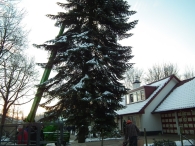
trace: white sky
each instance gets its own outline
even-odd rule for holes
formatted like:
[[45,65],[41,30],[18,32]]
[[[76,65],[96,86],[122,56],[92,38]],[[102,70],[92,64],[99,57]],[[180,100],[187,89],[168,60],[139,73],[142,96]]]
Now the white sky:
[[124,43],[133,47],[133,53],[135,56],[132,61],[136,63],[136,66],[141,67],[147,68],[151,66],[155,63],[160,63],[167,62],[176,63],[181,71],[183,70],[186,65],[195,67],[194,63],[195,57],[195,40],[194,42],[195,34],[195,17],[192,15],[195,14],[195,1],[193,0],[147,0],[128,0],[129,4],[130,4],[132,9],[137,11],[137,14],[134,15],[131,20],[137,19],[140,21],[134,30],[134,36]]
[[[150,67],[155,64],[162,63],[172,63],[177,64],[181,72],[184,71],[185,67],[187,66],[195,68],[194,59],[195,61],[195,16],[194,18],[195,10],[195,0],[131,0],[127,0],[131,6],[131,10],[135,10],[138,12],[131,17],[130,16],[130,21],[139,20],[139,21],[135,28],[131,31],[134,35],[126,40],[122,41],[122,44],[132,46],[132,50],[134,57],[130,62],[135,63],[135,67],[146,69]],[[66,0],[22,0],[22,5],[28,13],[25,19],[25,23],[28,29],[32,29],[29,35],[29,39],[30,43],[29,46],[28,53],[35,57],[37,63],[43,62],[47,62],[47,52],[33,47],[32,44],[41,44],[50,39],[55,38],[60,30],[54,26],[55,21],[51,20],[44,15],[49,14],[55,14],[59,11],[62,11],[62,9],[56,5],[56,2],[63,2]],[[41,78],[43,70],[41,73],[40,79]]]
[[[195,34],[195,17],[192,15],[195,14],[195,0],[188,0],[188,3],[184,0],[127,0],[131,6],[131,10],[135,10],[138,12],[130,18],[131,21],[135,20],[139,20],[139,21],[135,28],[131,31],[135,34],[128,39],[121,42],[125,45],[133,46],[132,52],[135,57],[130,61],[136,64],[135,67],[143,68],[146,69],[156,63],[170,62],[177,64],[181,71],[186,66],[191,66],[195,67],[194,63],[195,53],[195,40],[194,42]],[[23,5],[28,13],[25,19],[26,25],[31,31],[29,37],[30,42],[30,47],[29,52],[36,57],[36,62],[45,62],[48,60],[42,56],[48,54],[44,51],[40,51],[39,49],[33,48],[31,44],[40,44],[48,40],[54,38],[58,34],[59,28],[54,26],[55,21],[51,20],[44,15],[49,14],[55,14],[62,9],[56,5],[59,0],[27,0],[23,0]],[[66,0],[60,0],[60,1],[64,2]]]

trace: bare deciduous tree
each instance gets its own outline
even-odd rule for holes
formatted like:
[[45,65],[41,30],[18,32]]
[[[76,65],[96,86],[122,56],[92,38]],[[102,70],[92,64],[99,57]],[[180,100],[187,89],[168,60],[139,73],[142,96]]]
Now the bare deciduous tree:
[[182,75],[182,79],[185,79],[183,80],[191,78],[195,76],[195,71],[193,67],[189,67],[187,66],[183,74]]
[[138,77],[141,83],[147,84],[153,82],[160,80],[163,78],[167,77],[173,74],[177,76],[178,78],[183,80],[188,79],[194,77],[195,77],[195,71],[193,67],[191,67],[187,66],[183,74],[179,73],[179,70],[177,65],[172,63],[165,63],[161,64],[155,64],[145,72],[143,69],[133,68],[129,69],[125,74],[124,77],[125,75],[124,83],[126,87],[132,89],[132,84],[135,80],[137,76]]
[[175,75],[179,78],[180,78],[179,73],[178,75],[179,70],[176,64],[168,63],[165,63],[161,64],[156,64],[154,65],[150,68],[148,70],[145,75],[144,79],[145,83],[150,83],[156,81],[157,81],[164,78],[169,76],[173,74]]
[[[16,7],[16,3],[12,3],[12,1],[7,1],[1,4],[0,3],[1,8],[0,6],[1,13],[0,14],[0,60],[2,57],[4,61],[6,59],[4,58],[9,58],[12,53],[17,52],[25,48],[26,47],[28,42],[27,39],[28,32],[23,28],[25,28],[22,23],[22,21],[24,17],[25,11],[23,10],[18,10]],[[8,54],[7,52],[13,52]],[[0,65],[2,62],[1,60]]]
[[2,115],[1,124],[4,124],[6,116],[6,114],[12,105],[21,105],[26,103],[30,101],[30,93],[29,91],[34,87],[37,75],[38,72],[35,69],[35,64],[33,60],[34,59],[28,59],[22,55],[20,54],[13,54],[11,58],[8,59],[10,60],[2,59],[2,63],[0,67],[0,99],[2,100],[3,104],[3,110]]
[[19,120],[24,119],[24,113],[21,108],[20,105],[16,106],[15,104],[11,106],[8,111],[6,115],[6,117],[10,117],[11,121],[11,123],[14,123],[15,121],[21,119]]
[[126,70],[124,83],[126,87],[127,88],[132,89],[132,86],[133,82],[136,80],[137,76],[140,80],[141,81],[143,77],[143,73],[144,73],[142,69],[134,68],[129,69],[127,72]]

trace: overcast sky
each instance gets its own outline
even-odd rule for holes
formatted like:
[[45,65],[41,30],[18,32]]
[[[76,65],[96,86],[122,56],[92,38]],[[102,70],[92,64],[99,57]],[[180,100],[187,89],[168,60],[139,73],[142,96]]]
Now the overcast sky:
[[[185,66],[195,66],[193,62],[195,57],[195,16],[194,18],[195,10],[195,0],[127,0],[131,6],[131,10],[135,10],[138,12],[130,18],[130,21],[139,20],[138,24],[136,26],[132,31],[135,34],[127,40],[122,41],[122,44],[132,46],[132,50],[134,57],[130,62],[135,63],[135,67],[144,68],[148,68],[154,64],[157,63],[169,62],[177,64],[180,69],[183,70]],[[32,43],[39,44],[53,38],[58,34],[59,28],[54,26],[55,21],[51,20],[44,15],[49,14],[55,14],[62,9],[56,5],[59,0],[23,0],[23,5],[28,13],[25,19],[26,24],[31,31],[29,37],[30,43],[30,47],[29,52],[35,55],[37,62],[45,62],[48,60],[42,56],[48,54],[44,51],[41,51],[31,46]],[[65,0],[60,0],[62,2]]]
[[143,67],[147,68],[155,63],[170,62],[177,64],[182,71],[186,66],[191,66],[195,67],[194,63],[195,59],[195,40],[194,42],[195,34],[195,16],[194,18],[195,10],[195,0],[128,0],[129,4],[130,4],[132,9],[138,12],[131,19],[138,19],[139,23],[134,30],[134,36],[124,43],[133,46],[133,53],[135,56],[132,61],[135,62],[138,67]]
[[[131,31],[134,35],[128,39],[121,42],[124,45],[132,46],[132,53],[135,57],[129,62],[135,63],[135,67],[146,69],[150,67],[155,64],[162,63],[172,63],[177,64],[181,73],[185,68],[186,66],[195,68],[195,24],[195,0],[127,0],[131,6],[131,10],[137,11],[137,13],[130,17],[130,21],[139,20],[139,21],[135,28]],[[48,40],[56,37],[60,29],[54,26],[55,21],[51,20],[44,15],[49,14],[55,14],[59,11],[63,11],[60,7],[56,5],[56,2],[63,2],[66,0],[22,0],[22,6],[26,9],[27,13],[25,20],[26,27],[31,30],[29,37],[30,42],[28,52],[33,56],[35,56],[36,62],[47,62],[47,52],[38,49],[33,47],[32,44],[39,44],[43,43]]]
[[[148,68],[154,64],[157,63],[169,62],[177,64],[182,71],[186,66],[195,66],[193,62],[195,57],[195,40],[194,42],[195,34],[195,8],[195,0],[128,0],[128,2],[131,6],[131,10],[135,10],[138,12],[131,17],[130,18],[131,21],[136,20],[140,21],[132,31],[135,34],[127,40],[122,41],[122,44],[133,46],[132,50],[134,57],[131,62],[135,63],[135,67],[144,68]],[[32,43],[39,44],[53,38],[58,34],[59,28],[54,26],[55,21],[51,20],[44,15],[49,14],[55,14],[59,11],[63,10],[55,4],[58,0],[35,0],[31,1],[27,0],[22,0],[24,6],[28,13],[25,19],[27,26],[31,31],[29,37],[30,43],[30,48],[28,52],[35,56],[37,62],[44,62],[48,60],[42,56],[46,54],[45,51],[41,51],[35,48],[31,45]],[[65,0],[59,0],[63,2]]]

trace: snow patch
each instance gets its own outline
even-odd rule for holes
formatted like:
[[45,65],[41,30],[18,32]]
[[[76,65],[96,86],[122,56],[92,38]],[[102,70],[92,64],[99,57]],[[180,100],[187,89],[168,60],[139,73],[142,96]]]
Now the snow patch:
[[86,75],[82,78],[81,79],[79,83],[78,83],[74,86],[72,88],[77,91],[77,89],[84,87],[83,86],[83,84],[84,80],[89,78],[88,75]]

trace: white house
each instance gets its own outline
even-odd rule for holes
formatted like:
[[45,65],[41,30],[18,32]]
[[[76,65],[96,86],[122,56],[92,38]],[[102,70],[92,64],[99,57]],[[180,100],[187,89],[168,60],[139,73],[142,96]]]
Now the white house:
[[124,109],[117,111],[118,116],[117,121],[119,127],[123,132],[123,120],[127,121],[129,119],[133,121],[138,127],[141,131],[142,136],[145,128],[147,135],[152,135],[162,133],[166,133],[179,134],[180,127],[183,127],[185,134],[195,134],[195,77],[187,80],[181,81],[174,75],[168,77],[158,81],[139,87],[140,82],[135,82],[134,89],[130,91],[127,95],[124,96],[124,105],[126,106]]

